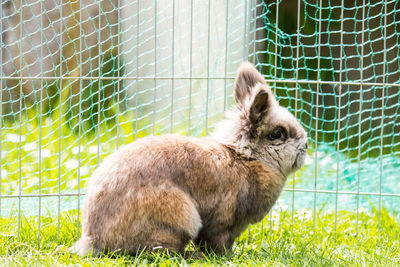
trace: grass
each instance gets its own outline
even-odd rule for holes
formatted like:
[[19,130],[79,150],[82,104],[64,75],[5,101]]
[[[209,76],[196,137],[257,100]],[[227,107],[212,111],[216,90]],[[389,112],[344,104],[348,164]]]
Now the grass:
[[159,266],[182,265],[207,265],[244,266],[252,265],[297,266],[332,266],[336,265],[347,266],[398,266],[400,262],[400,226],[384,208],[380,214],[375,210],[371,213],[363,210],[359,214],[357,236],[356,231],[357,214],[353,212],[341,211],[337,213],[337,223],[335,232],[335,214],[316,214],[315,231],[312,213],[298,213],[293,215],[287,211],[282,211],[264,219],[261,223],[251,226],[249,233],[245,231],[235,242],[232,254],[225,256],[220,256],[209,254],[202,260],[190,259],[186,260],[178,255],[155,254],[143,253],[136,257],[121,255],[106,256],[99,258],[81,257],[71,254],[67,250],[77,238],[77,211],[63,212],[60,217],[60,228],[58,229],[58,217],[41,217],[40,241],[38,241],[38,216],[26,217],[22,216],[19,237],[16,231],[17,227],[17,216],[11,216],[0,219],[0,244],[0,265],[43,265],[47,266],[62,265],[122,265],[155,265]]

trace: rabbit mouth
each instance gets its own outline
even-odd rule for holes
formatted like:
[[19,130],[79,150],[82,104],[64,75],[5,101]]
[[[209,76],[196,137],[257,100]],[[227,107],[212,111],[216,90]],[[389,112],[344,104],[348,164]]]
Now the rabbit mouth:
[[307,151],[305,150],[307,149],[301,149],[297,155],[296,158],[295,162],[293,166],[293,170],[296,170],[302,167],[304,164],[305,159]]

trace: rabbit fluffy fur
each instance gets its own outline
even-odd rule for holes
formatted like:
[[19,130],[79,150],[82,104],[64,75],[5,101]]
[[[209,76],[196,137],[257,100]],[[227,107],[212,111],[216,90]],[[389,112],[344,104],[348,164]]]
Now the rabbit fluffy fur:
[[222,254],[228,252],[236,237],[251,223],[255,223],[264,218],[279,196],[286,180],[287,175],[302,166],[306,154],[307,140],[305,131],[292,114],[278,104],[272,92],[261,75],[252,64],[245,62],[240,66],[235,83],[234,94],[236,106],[220,124],[212,137],[197,138],[174,135],[167,135],[143,138],[132,143],[107,157],[93,174],[88,185],[82,215],[82,237],[71,250],[81,255],[92,253],[100,256],[102,252],[119,251],[135,255],[141,249],[183,252],[190,240],[202,251],[209,250]]

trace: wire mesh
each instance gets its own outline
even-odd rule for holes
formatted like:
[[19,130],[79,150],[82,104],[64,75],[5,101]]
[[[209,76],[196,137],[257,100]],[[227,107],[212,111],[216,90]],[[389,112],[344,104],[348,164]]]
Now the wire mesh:
[[275,89],[281,104],[288,107],[301,121],[306,129],[313,144],[309,165],[295,175],[285,189],[293,194],[286,197],[298,216],[303,212],[311,212],[315,230],[318,213],[334,211],[336,236],[338,216],[342,210],[353,210],[357,212],[357,218],[354,222],[354,234],[359,230],[358,217],[362,212],[376,210],[379,218],[383,209],[396,213],[398,200],[398,191],[396,170],[399,166],[399,143],[400,139],[399,116],[399,107],[400,99],[398,85],[399,78],[398,43],[397,35],[398,31],[399,5],[397,1],[356,1],[352,2],[340,1],[264,1],[257,4],[262,11],[263,27],[257,27],[257,31],[262,32],[265,37],[252,40],[259,46],[266,45],[253,54],[259,67],[269,80],[277,84]]
[[[58,217],[58,234],[63,226],[59,217],[64,211],[80,209],[87,179],[103,158],[122,146],[138,138],[172,132],[200,137],[212,131],[213,126],[233,104],[232,89],[236,69],[242,60],[252,61],[272,85],[282,106],[286,106],[303,123],[312,144],[306,166],[289,179],[275,212],[290,205],[292,225],[296,217],[312,212],[315,232],[318,211],[335,212],[335,235],[339,211],[371,209],[398,211],[399,184],[397,171],[400,166],[400,92],[399,48],[398,43],[400,14],[398,1],[358,0],[353,2],[340,0],[321,1],[309,0],[266,1],[254,0],[165,1],[91,0],[73,1],[49,0],[2,1],[1,17],[0,84],[1,111],[0,128],[1,145],[0,150],[0,216],[18,216],[17,236],[24,216],[38,216],[38,247],[40,243],[41,216],[53,215]],[[271,229],[275,221],[273,211],[269,217]],[[79,236],[79,216],[76,223]],[[359,228],[356,220],[354,232]]]

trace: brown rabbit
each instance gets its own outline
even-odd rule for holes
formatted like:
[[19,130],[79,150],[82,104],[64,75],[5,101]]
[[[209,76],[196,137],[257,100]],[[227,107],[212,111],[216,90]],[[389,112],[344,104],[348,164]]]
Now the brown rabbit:
[[255,223],[264,218],[280,195],[288,174],[301,167],[305,158],[307,146],[306,134],[299,122],[284,108],[279,105],[272,92],[259,72],[249,63],[243,63],[238,71],[234,91],[236,106],[229,114],[229,118],[221,123],[213,137],[198,138],[175,135],[167,135],[143,138],[130,144],[106,158],[90,179],[83,209],[82,222],[82,237],[75,245],[72,250],[82,256],[91,252],[98,256],[102,252],[119,251],[135,255],[141,249],[182,252],[190,240],[203,251],[209,249],[217,253],[224,253],[230,249],[236,237],[251,223]]

